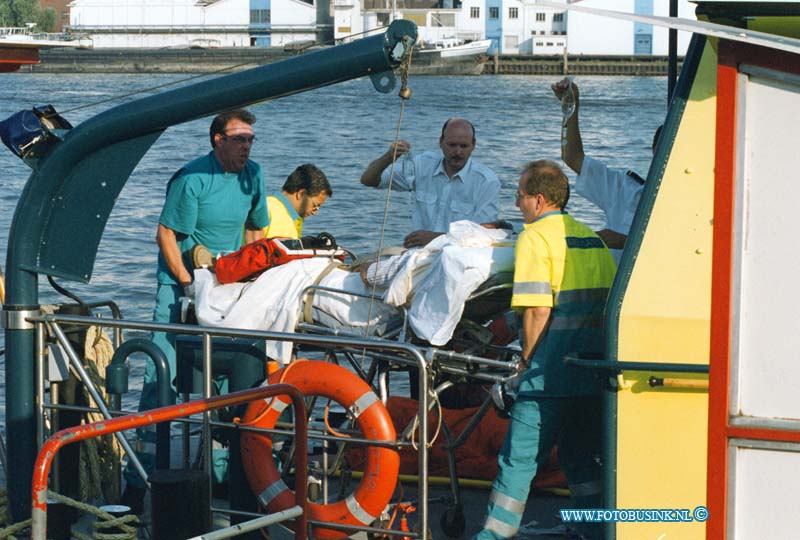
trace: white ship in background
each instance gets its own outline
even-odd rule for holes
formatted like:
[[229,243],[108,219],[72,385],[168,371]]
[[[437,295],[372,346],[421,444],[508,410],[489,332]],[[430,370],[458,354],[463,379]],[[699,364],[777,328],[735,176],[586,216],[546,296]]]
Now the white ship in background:
[[466,42],[452,38],[435,41],[421,41],[415,50],[410,73],[420,74],[473,75],[478,75],[482,73],[488,57],[487,53],[492,44],[492,40],[488,39]]

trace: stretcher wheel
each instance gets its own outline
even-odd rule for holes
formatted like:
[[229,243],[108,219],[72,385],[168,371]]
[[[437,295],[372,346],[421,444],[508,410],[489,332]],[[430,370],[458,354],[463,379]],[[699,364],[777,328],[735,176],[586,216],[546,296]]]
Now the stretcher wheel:
[[465,518],[461,504],[448,508],[442,515],[440,521],[441,528],[445,535],[451,538],[459,538],[463,536],[466,528]]

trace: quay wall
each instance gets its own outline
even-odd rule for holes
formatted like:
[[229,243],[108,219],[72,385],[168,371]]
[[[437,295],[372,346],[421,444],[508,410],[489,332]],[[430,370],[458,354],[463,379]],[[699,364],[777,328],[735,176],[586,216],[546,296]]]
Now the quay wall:
[[[668,58],[664,56],[623,56],[601,55],[571,55],[566,58],[561,55],[548,56],[536,55],[495,55],[490,57],[484,67],[483,74],[524,75],[627,75],[650,76],[666,76],[668,72]],[[678,71],[682,62],[682,58],[678,58]]]
[[40,55],[40,65],[23,66],[21,70],[37,73],[212,73],[218,71],[231,72],[245,70],[293,56],[299,52],[277,47],[233,47],[208,49],[198,48],[174,49],[170,48],[160,49],[113,48],[97,49],[63,49],[41,50]]
[[[281,60],[303,52],[281,47],[232,47],[228,48],[144,49],[62,49],[42,50],[40,54],[41,64],[22,66],[21,72],[46,73],[210,73],[218,71],[234,72]],[[659,76],[667,74],[668,65],[667,58],[662,56],[602,56],[576,55],[565,58],[561,56],[495,55],[487,58],[482,70],[482,74],[559,75],[563,74],[582,75],[638,75]],[[411,73],[422,74],[466,74],[463,65],[445,63],[435,66],[419,66]],[[476,64],[468,73],[481,73],[480,66]]]

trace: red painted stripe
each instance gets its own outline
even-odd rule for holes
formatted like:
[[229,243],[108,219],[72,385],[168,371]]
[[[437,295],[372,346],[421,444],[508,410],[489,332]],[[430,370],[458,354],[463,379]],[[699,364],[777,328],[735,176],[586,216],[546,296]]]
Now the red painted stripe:
[[732,426],[728,428],[728,436],[732,438],[740,438],[754,440],[760,440],[784,442],[800,443],[800,431],[792,430],[781,430],[770,428],[757,428],[738,426]]
[[721,42],[719,49],[719,63],[717,71],[717,92],[714,213],[712,273],[708,431],[707,490],[709,517],[706,526],[706,539],[721,539],[725,537],[727,486],[727,434],[729,390],[732,261],[733,217],[735,189],[736,114],[737,68],[735,62],[725,63],[726,48],[729,42]]

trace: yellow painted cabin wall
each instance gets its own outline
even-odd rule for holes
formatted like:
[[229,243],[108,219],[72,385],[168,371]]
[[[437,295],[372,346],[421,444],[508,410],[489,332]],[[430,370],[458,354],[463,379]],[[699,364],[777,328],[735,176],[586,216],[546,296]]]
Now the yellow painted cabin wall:
[[[716,100],[716,51],[708,41],[676,137],[622,305],[619,326],[618,361],[708,364],[709,344]],[[707,379],[707,375],[643,372],[624,372],[622,389],[618,392],[617,457],[617,508],[692,508],[706,504],[707,390],[651,388],[647,382],[650,375],[689,379]],[[695,540],[705,536],[704,523],[619,523],[616,528],[618,540]]]

